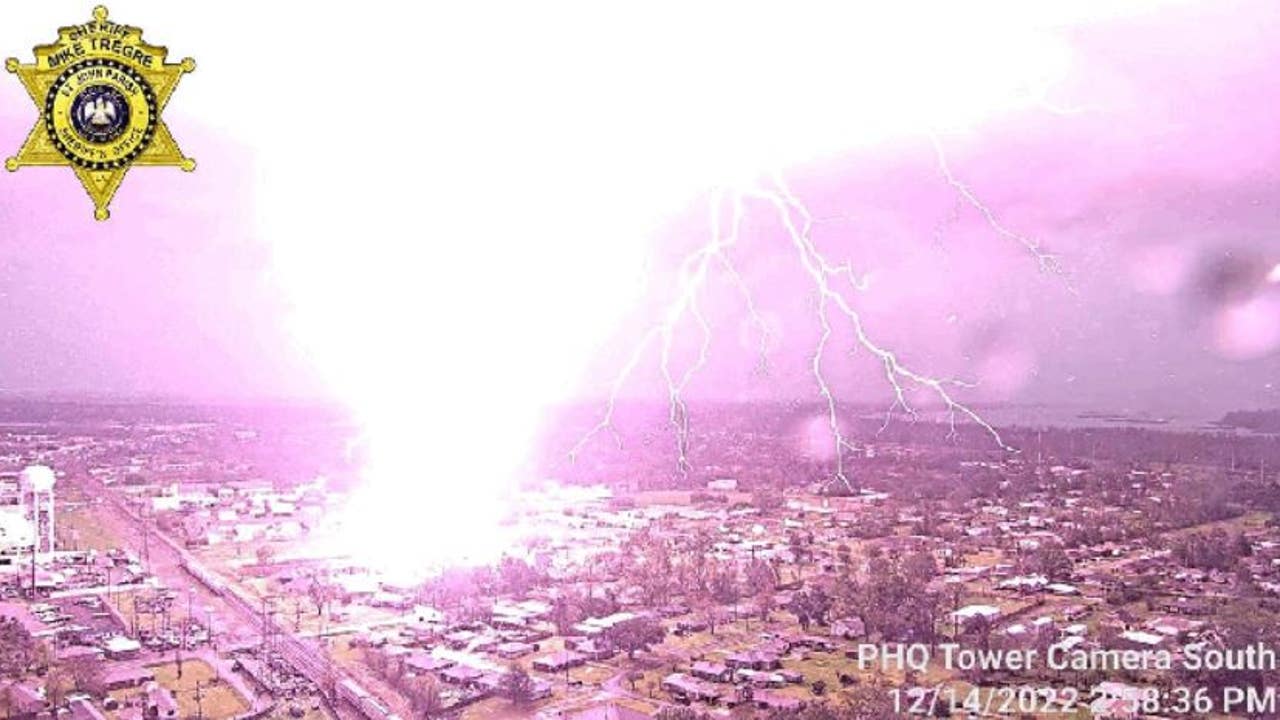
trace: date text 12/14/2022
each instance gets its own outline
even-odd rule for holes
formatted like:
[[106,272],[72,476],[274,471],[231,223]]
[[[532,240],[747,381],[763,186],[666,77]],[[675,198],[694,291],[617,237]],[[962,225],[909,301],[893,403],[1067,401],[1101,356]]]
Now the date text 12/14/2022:
[[1007,715],[1069,715],[1104,704],[1111,710],[1144,715],[1156,714],[1199,715],[1215,712],[1255,715],[1280,713],[1280,694],[1275,687],[1226,687],[1220,688],[1176,686],[1167,688],[1152,686],[1132,686],[1119,683],[1101,683],[1086,693],[1073,687],[1023,685],[985,688],[942,685],[929,687],[893,688],[888,691],[896,713],[930,716],[964,713]]

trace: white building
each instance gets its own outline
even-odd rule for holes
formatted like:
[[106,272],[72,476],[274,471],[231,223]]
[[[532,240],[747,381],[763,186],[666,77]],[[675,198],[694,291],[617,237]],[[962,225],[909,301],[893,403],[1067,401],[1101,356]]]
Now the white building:
[[26,515],[24,507],[18,506],[0,508],[0,555],[18,553],[31,547],[35,533],[34,525]]

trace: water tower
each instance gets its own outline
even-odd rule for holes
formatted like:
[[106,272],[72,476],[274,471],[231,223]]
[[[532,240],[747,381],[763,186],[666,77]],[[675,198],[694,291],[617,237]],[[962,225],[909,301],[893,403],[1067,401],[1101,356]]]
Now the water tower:
[[34,540],[33,555],[43,552],[52,553],[55,548],[55,502],[54,491],[56,479],[53,469],[42,465],[36,465],[25,468],[19,476],[22,501],[26,515],[32,524]]

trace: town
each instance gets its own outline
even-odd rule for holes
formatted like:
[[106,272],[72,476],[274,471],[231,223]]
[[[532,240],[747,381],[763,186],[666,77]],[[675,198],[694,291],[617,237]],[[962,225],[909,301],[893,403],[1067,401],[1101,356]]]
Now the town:
[[[292,410],[271,415],[119,406],[84,411],[59,406],[42,421],[5,425],[0,440],[0,533],[3,586],[0,701],[11,718],[65,711],[82,718],[386,718],[802,716],[893,717],[897,693],[944,685],[975,698],[1009,685],[1078,690],[1093,717],[1139,717],[1142,694],[1157,686],[1265,687],[1275,668],[1225,663],[1162,665],[1157,658],[1201,658],[1249,648],[1265,655],[1280,626],[1280,532],[1275,479],[1259,467],[1014,455],[899,439],[864,444],[859,452],[876,461],[853,489],[813,482],[790,485],[726,476],[677,487],[541,482],[529,485],[517,506],[521,541],[491,567],[454,568],[407,586],[360,565],[319,541],[341,524],[340,501],[354,481],[343,443],[353,428],[339,415]],[[979,663],[977,657],[1061,659],[1061,663]]]

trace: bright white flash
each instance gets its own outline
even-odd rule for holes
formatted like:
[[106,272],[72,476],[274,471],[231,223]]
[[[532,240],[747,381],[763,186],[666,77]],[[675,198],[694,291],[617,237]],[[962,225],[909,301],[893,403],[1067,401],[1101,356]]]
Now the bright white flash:
[[[395,12],[308,16],[316,36],[390,38],[367,56],[289,78],[301,106],[325,108],[324,122],[297,123],[289,112],[245,121],[257,134],[277,132],[258,157],[259,222],[275,251],[275,281],[286,291],[295,338],[339,397],[357,411],[369,439],[370,464],[347,514],[344,548],[379,567],[408,571],[463,557],[481,560],[501,551],[500,521],[508,514],[509,486],[525,477],[533,431],[549,406],[611,391],[585,372],[647,292],[643,268],[660,222],[712,187],[724,187],[711,240],[681,267],[676,299],[637,342],[644,349],[621,361],[629,367],[670,352],[673,314],[694,317],[706,343],[714,340],[699,304],[699,288],[710,272],[730,272],[741,213],[765,207],[783,217],[797,256],[822,297],[821,322],[852,322],[863,346],[881,360],[890,386],[920,385],[941,397],[953,413],[980,421],[950,395],[953,385],[906,366],[863,325],[848,299],[858,277],[840,260],[826,258],[812,246],[804,204],[777,181],[754,188],[746,179],[891,139],[966,131],[992,117],[1040,103],[1071,70],[1073,53],[1062,28],[1114,11],[1114,3],[1088,2],[1053,8],[1044,3],[850,4],[661,3],[621,11],[615,3],[510,3],[496,18],[490,8],[469,3],[396,5]],[[677,456],[683,458],[689,431],[683,395],[696,364],[667,376]],[[342,87],[384,102],[369,105],[333,99]],[[820,381],[823,357],[818,347],[813,368]],[[257,90],[236,86],[225,97]],[[330,172],[315,173],[318,155]]]

